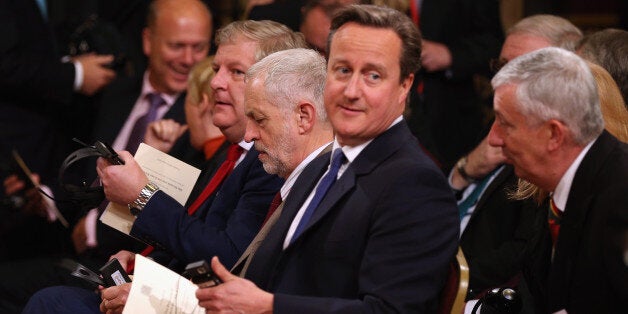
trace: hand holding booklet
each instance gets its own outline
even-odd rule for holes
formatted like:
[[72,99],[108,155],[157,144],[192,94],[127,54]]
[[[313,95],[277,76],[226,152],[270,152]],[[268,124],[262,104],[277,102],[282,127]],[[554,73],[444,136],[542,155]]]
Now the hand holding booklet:
[[205,313],[205,309],[199,306],[195,293],[198,288],[194,283],[163,266],[137,253],[135,261],[135,268],[133,282],[124,308],[123,313],[193,313]]
[[[160,189],[183,205],[185,204],[200,173],[200,170],[181,161],[148,145],[141,143],[134,157],[136,161],[140,166],[147,176],[149,180],[155,182]],[[110,203],[102,214],[100,221],[128,235],[136,218],[130,212],[128,206],[120,204]]]

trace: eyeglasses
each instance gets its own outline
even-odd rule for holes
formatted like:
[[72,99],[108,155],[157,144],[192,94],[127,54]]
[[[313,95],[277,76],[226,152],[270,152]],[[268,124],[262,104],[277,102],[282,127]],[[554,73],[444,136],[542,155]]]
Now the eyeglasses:
[[489,65],[492,72],[495,74],[508,63],[508,60],[507,60],[503,58],[494,58],[489,61]]

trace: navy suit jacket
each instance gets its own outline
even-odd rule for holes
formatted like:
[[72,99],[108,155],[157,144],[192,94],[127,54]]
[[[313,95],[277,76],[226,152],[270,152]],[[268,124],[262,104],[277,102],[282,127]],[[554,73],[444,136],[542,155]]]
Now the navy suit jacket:
[[254,256],[245,276],[263,289],[274,293],[274,313],[355,313],[359,312],[404,313],[434,312],[438,295],[445,281],[448,265],[457,250],[459,225],[454,197],[442,173],[420,149],[417,141],[411,134],[405,122],[401,122],[374,139],[359,155],[330,189],[301,235],[284,250],[283,243],[288,229],[296,213],[329,165],[330,152],[311,162],[298,179],[286,200],[282,214]]
[[252,148],[224,182],[216,194],[202,205],[193,216],[189,216],[185,208],[160,190],[152,197],[137,218],[131,230],[132,235],[169,254],[173,260],[164,260],[162,255],[158,261],[176,271],[181,271],[186,264],[203,259],[208,260],[217,255],[223,264],[229,268],[235,263],[260,228],[273,198],[283,183],[283,179],[265,172],[258,158],[258,152]]
[[562,219],[553,259],[550,266],[548,255],[546,259],[549,272],[547,283],[536,275],[544,272],[534,271],[528,274],[533,278],[528,283],[537,291],[546,291],[544,296],[536,296],[539,301],[548,300],[548,307],[543,311],[552,312],[565,308],[569,313],[625,313],[628,308],[628,267],[624,261],[627,248],[626,239],[628,232],[628,145],[621,143],[605,130],[585,156],[574,177]]

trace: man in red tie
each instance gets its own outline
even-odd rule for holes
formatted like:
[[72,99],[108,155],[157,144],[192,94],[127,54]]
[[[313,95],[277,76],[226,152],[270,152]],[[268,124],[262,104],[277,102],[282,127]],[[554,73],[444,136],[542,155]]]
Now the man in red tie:
[[548,228],[557,237],[552,249],[550,239],[535,253],[546,254],[545,263],[537,269],[524,269],[525,279],[534,297],[538,313],[621,313],[628,307],[628,268],[625,261],[626,239],[628,228],[628,146],[620,142],[604,129],[596,83],[586,63],[575,54],[559,48],[542,48],[512,60],[491,80],[495,91],[495,121],[488,137],[490,145],[501,147],[507,162],[513,164],[516,175],[551,193],[556,212],[561,213],[560,221],[554,218]]

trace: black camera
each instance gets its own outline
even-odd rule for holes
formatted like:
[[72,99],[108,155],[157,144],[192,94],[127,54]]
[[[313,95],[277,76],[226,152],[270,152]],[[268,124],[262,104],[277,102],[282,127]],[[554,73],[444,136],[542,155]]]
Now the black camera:
[[513,314],[520,313],[522,308],[522,301],[520,296],[513,288],[494,288],[488,292],[485,296],[478,301],[474,307],[472,313],[476,313],[481,304],[480,314]]
[[214,273],[209,265],[205,260],[201,260],[187,265],[182,275],[186,278],[190,279],[192,282],[202,288],[215,286],[221,284],[222,282]]

